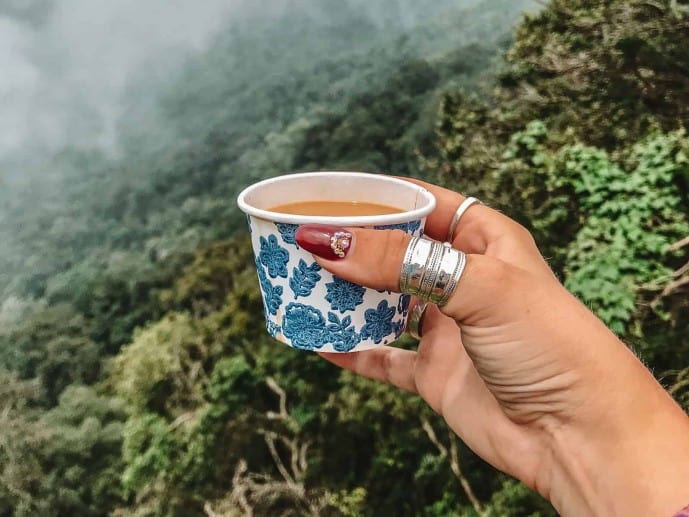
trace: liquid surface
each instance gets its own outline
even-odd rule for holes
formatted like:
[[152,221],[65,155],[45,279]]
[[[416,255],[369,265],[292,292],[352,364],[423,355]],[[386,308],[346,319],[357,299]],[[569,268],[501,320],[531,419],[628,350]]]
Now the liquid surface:
[[269,209],[270,211],[295,215],[326,216],[368,216],[394,214],[403,212],[405,211],[388,205],[366,202],[334,201],[305,201],[278,205]]

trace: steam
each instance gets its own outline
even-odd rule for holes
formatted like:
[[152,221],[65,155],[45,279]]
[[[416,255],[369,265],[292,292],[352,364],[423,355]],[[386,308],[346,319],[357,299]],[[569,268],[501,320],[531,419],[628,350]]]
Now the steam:
[[[0,0],[0,159],[30,153],[51,153],[67,145],[97,146],[113,150],[116,145],[116,128],[118,120],[127,109],[134,109],[143,99],[134,97],[127,90],[132,80],[139,76],[162,77],[188,56],[203,49],[227,21],[238,4],[237,0],[205,0],[201,3],[190,0],[62,0],[53,3],[48,0],[32,0],[23,12],[20,1]],[[153,89],[138,88],[139,96],[153,95]]]

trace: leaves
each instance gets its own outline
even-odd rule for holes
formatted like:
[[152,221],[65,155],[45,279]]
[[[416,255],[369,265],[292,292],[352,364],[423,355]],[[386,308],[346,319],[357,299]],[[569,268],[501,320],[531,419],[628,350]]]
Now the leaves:
[[318,273],[322,268],[315,261],[309,266],[303,259],[299,259],[298,267],[293,268],[293,273],[289,281],[289,285],[294,293],[296,299],[300,296],[309,296],[321,277]]

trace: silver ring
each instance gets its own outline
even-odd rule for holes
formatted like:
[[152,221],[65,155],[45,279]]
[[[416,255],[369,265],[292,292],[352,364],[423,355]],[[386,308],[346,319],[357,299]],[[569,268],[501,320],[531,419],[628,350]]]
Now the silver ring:
[[408,334],[419,341],[422,336],[422,330],[423,318],[428,304],[425,302],[418,302],[413,307],[409,315],[406,329]]
[[402,269],[400,276],[400,291],[404,293],[414,294],[418,294],[427,271],[427,264],[432,253],[433,241],[416,237],[413,237],[409,244],[403,260]]
[[477,203],[482,204],[480,200],[474,197],[467,197],[461,202],[454,215],[451,221],[448,231],[447,238],[446,237],[447,242],[453,242],[455,230],[460,219],[467,210],[468,208]]
[[465,255],[462,251],[452,248],[449,243],[441,243],[423,238],[412,238],[405,253],[400,273],[400,289],[403,293],[417,296],[420,300],[433,303],[441,307],[447,303],[454,292],[464,272],[467,260]]

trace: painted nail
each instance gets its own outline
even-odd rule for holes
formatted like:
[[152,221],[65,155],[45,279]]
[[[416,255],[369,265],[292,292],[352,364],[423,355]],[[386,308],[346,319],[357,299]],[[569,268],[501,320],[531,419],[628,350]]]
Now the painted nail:
[[338,260],[344,258],[349,250],[352,238],[352,234],[340,227],[329,225],[303,225],[298,228],[295,235],[296,240],[299,245],[306,250],[320,257],[330,260]]

